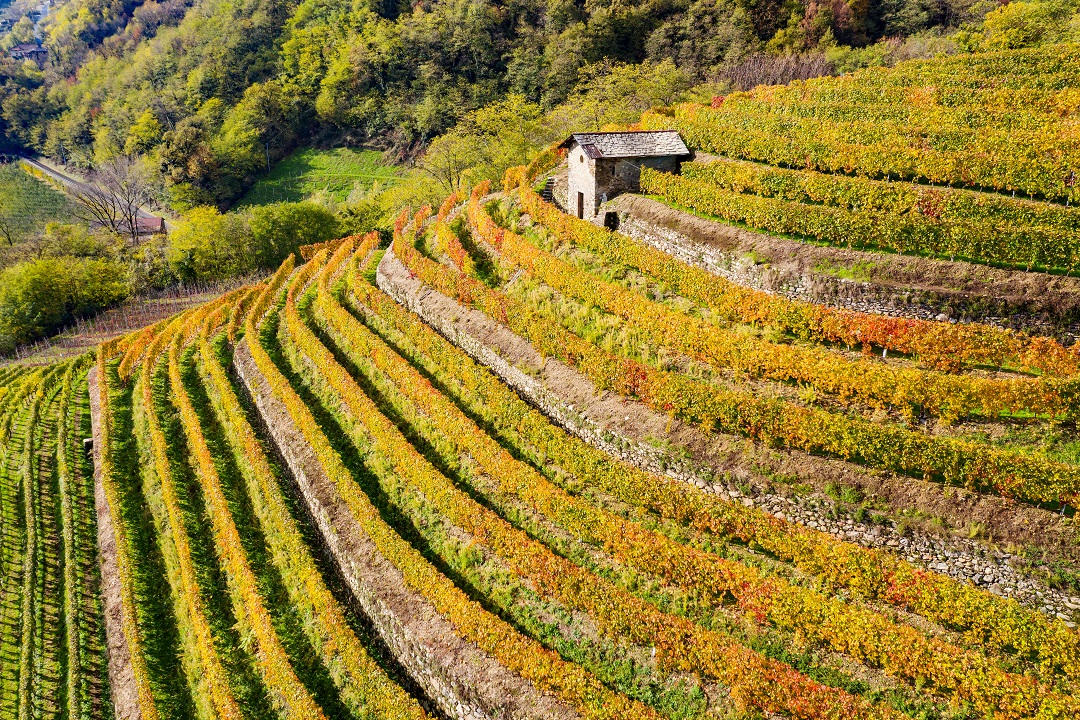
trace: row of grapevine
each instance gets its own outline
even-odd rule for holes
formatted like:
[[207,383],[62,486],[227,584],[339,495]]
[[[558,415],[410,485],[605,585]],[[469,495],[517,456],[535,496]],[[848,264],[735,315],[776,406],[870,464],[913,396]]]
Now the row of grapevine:
[[[1029,679],[1010,675],[978,655],[923,636],[912,628],[895,624],[876,613],[791,585],[779,578],[766,579],[756,569],[687,547],[572,496],[511,455],[460,411],[452,401],[427,384],[419,373],[376,338],[329,296],[325,272],[315,301],[316,319],[354,363],[370,362],[393,381],[409,404],[419,409],[459,453],[468,453],[483,471],[497,481],[505,494],[519,499],[555,525],[610,554],[618,562],[638,570],[658,574],[670,583],[714,603],[730,596],[736,605],[769,623],[912,681],[919,678],[955,693],[979,708],[1023,715],[1044,707],[1066,707],[1069,702],[1046,687],[1040,688]],[[476,523],[487,514],[493,515],[460,496],[451,496],[444,511],[460,518],[459,523]],[[375,405],[360,398],[354,411],[365,425],[378,424],[381,417]],[[608,598],[619,597],[619,588],[605,588],[603,580],[594,580],[598,591]],[[505,547],[520,553],[526,539],[505,539]],[[488,527],[480,536],[490,538],[509,531],[504,527]],[[350,399],[358,389],[345,385],[334,389]],[[564,572],[569,578],[577,568],[571,567]],[[417,467],[403,460],[402,466]]]
[[945,222],[922,213],[901,215],[871,208],[850,209],[832,205],[810,204],[730,190],[692,173],[684,177],[643,168],[641,175],[641,191],[659,197],[666,202],[730,222],[740,223],[760,230],[856,248],[1007,264],[1015,267],[1074,270],[1080,259],[1080,235],[1074,231],[1034,231],[1030,228],[999,228],[985,223],[967,222]]
[[89,487],[68,462],[75,452],[72,430],[78,428],[70,410],[87,367],[87,356],[41,368],[6,368],[2,373],[6,391],[0,399],[3,435],[0,448],[0,618],[6,631],[0,635],[0,713],[13,718],[32,718],[45,716],[102,717],[108,710],[108,699],[101,696],[104,650],[100,634],[100,607],[94,600],[97,584],[96,572],[85,564],[86,550],[93,542],[93,522],[76,522],[75,506],[85,507]]
[[[369,639],[357,635],[350,610],[335,596],[279,485],[281,475],[262,446],[214,345],[215,334],[227,343],[229,327],[239,324],[263,290],[277,291],[292,268],[288,264],[268,285],[242,289],[102,349],[98,371],[105,385],[98,419],[111,426],[114,411],[132,424],[123,469],[110,469],[117,428],[108,431],[101,464],[108,478],[134,470],[143,482],[107,488],[121,550],[137,547],[149,528],[131,522],[139,512],[153,517],[152,540],[161,554],[155,569],[152,553],[120,553],[123,619],[143,717],[155,717],[157,708],[166,707],[168,716],[315,718],[329,716],[421,718],[424,710],[368,652]],[[147,598],[145,580],[156,571],[172,593]],[[180,674],[165,679],[160,653],[170,654]],[[287,594],[286,604],[274,593],[275,585]],[[136,540],[123,537],[129,528],[141,535]],[[164,612],[167,622],[147,623]]]
[[168,542],[162,543],[177,619],[184,642],[183,661],[192,693],[201,714],[226,718],[242,718],[243,714],[231,687],[216,646],[206,608],[206,592],[202,587],[193,557],[192,542],[185,520],[185,514],[170,459],[170,449],[156,402],[154,382],[159,357],[175,335],[184,331],[190,318],[181,315],[175,319],[149,343],[142,369],[136,381],[134,392],[138,399],[137,425],[147,447],[145,453],[149,462],[143,479],[159,533],[167,536]]
[[[200,421],[184,385],[180,370],[180,355],[183,344],[202,324],[202,319],[196,314],[185,330],[174,335],[168,350],[168,375],[172,399],[178,410],[191,453],[194,457],[203,494],[213,529],[214,544],[224,568],[235,613],[253,650],[258,668],[264,682],[271,691],[271,700],[282,718],[326,718],[295,674],[261,597],[256,577],[249,564],[220,481],[211,451],[203,434]],[[220,308],[216,314],[220,319]]]
[[[400,570],[407,585],[431,602],[439,613],[448,619],[461,636],[474,643],[505,667],[533,684],[540,690],[554,695],[584,718],[622,717],[631,718],[650,718],[656,716],[645,707],[612,692],[579,667],[560,658],[470,598],[382,519],[368,497],[348,476],[348,472],[313,419],[307,429],[309,411],[280,374],[282,384],[275,391],[287,404],[331,477],[338,482],[339,491],[385,558]],[[338,390],[350,381],[328,351],[301,322],[295,304],[297,294],[320,268],[322,258],[317,258],[297,273],[289,285],[280,335],[283,347],[299,361],[300,353],[309,358],[325,381],[314,383],[318,391],[328,392],[327,382]],[[365,395],[353,386],[353,391],[333,396],[347,403],[363,402]],[[416,467],[406,468],[393,461],[395,471],[418,471],[422,466],[420,458],[412,457]],[[275,384],[277,367],[260,365],[260,370]]]
[[972,643],[995,653],[1015,653],[1037,660],[1042,674],[1076,676],[1080,669],[1080,637],[1061,622],[997,596],[939,574],[925,571],[882,551],[868,549],[763,513],[758,509],[710,495],[684,483],[652,475],[622,463],[612,463],[606,455],[556,427],[457,347],[359,277],[354,265],[349,278],[347,301],[350,308],[441,388],[521,455],[550,459],[558,467],[623,502],[696,529],[755,545],[810,576],[823,578],[828,588],[842,588],[854,596],[893,604],[963,631]]
[[88,354],[75,361],[65,373],[57,417],[58,429],[56,446],[57,488],[59,493],[63,567],[63,622],[66,645],[65,691],[67,716],[71,718],[94,718],[112,713],[107,676],[107,650],[97,542],[97,522],[93,460],[81,442],[92,434],[88,392],[88,372],[94,364],[94,357]]
[[[897,407],[910,416],[916,409],[951,420],[974,413],[992,417],[1008,413],[1028,412],[1053,416],[1067,415],[1075,406],[1073,380],[1021,378],[992,379],[891,366],[872,361],[851,361],[825,350],[769,342],[717,326],[677,311],[644,295],[602,280],[530,244],[526,238],[496,225],[481,207],[478,192],[470,200],[469,219],[475,233],[499,248],[499,258],[513,267],[522,267],[529,275],[560,292],[614,314],[649,334],[655,342],[668,346],[718,368],[727,368],[756,377],[805,383],[843,399],[854,398],[873,405]],[[437,223],[433,232],[441,232]],[[473,273],[459,265],[466,274]]]
[[[593,618],[600,630],[616,642],[621,639],[657,649],[657,662],[666,667],[713,676],[731,687],[732,695],[750,700],[768,711],[789,713],[798,717],[821,717],[840,712],[889,717],[891,713],[866,706],[840,692],[830,690],[792,673],[792,669],[764,659],[719,633],[706,630],[676,616],[665,614],[622,588],[552,553],[548,548],[454,486],[453,482],[429,463],[393,425],[304,324],[286,307],[287,332],[310,362],[330,397],[341,397],[349,412],[346,424],[371,441],[370,454],[380,456],[386,472],[395,474],[403,483],[416,488],[431,506],[506,563],[512,571],[537,587],[542,594]],[[584,530],[601,515],[580,502],[558,508],[560,497],[541,498],[545,490],[561,494],[534,472],[494,447],[493,441],[444,402],[438,407],[418,405],[436,424],[447,420],[444,435],[462,444],[485,472],[491,472],[505,493],[516,496],[576,536],[605,547],[620,561],[647,573],[650,544],[663,543],[659,536],[604,516],[607,527]],[[733,570],[707,562],[695,569],[683,559],[664,573],[669,581],[688,573],[700,578],[702,591],[714,572],[729,576]],[[712,598],[733,590],[746,576],[707,588]],[[630,536],[617,551],[610,547],[622,531]],[[325,302],[327,275],[335,269],[332,263],[320,278]],[[423,384],[418,375],[409,375],[412,382]],[[361,349],[353,355],[358,359],[367,353]]]
[[804,204],[811,203],[840,208],[854,212],[880,212],[888,216],[922,217],[939,227],[968,227],[977,232],[1022,233],[1036,244],[1045,245],[1055,236],[1076,237],[1080,223],[1080,208],[1011,198],[999,195],[897,182],[889,182],[802,170],[791,170],[726,158],[717,158],[708,162],[684,163],[681,169],[681,176],[721,189],[744,194],[751,194]]
[[928,436],[902,428],[880,425],[774,399],[758,398],[751,393],[702,382],[611,354],[546,319],[535,310],[475,280],[455,274],[425,258],[409,246],[398,241],[395,245],[399,259],[423,280],[445,294],[471,304],[533,342],[542,354],[554,356],[579,369],[600,388],[638,398],[654,409],[710,430],[731,433],[814,453],[830,455],[876,467],[978,489],[990,489],[1008,497],[1041,502],[1074,502],[1080,487],[1080,469],[1033,454],[996,449],[984,444],[950,438]]
[[117,438],[113,403],[107,361],[118,348],[114,341],[108,341],[98,346],[96,359],[97,411],[100,439],[97,445],[96,473],[100,478],[115,543],[115,560],[121,605],[120,622],[128,652],[131,674],[135,687],[126,689],[135,693],[135,705],[143,720],[157,720],[160,716],[151,683],[150,671],[144,651],[146,636],[140,622],[138,609],[140,596],[134,563],[138,544],[134,541],[138,531],[131,532],[122,510],[122,488],[125,484],[115,458]]
[[[1080,200],[1075,173],[1080,164],[1080,149],[1068,137],[1067,125],[1047,115],[1032,116],[1023,126],[1006,125],[963,132],[957,124],[920,133],[901,124],[877,123],[872,105],[864,106],[861,119],[844,121],[792,116],[753,106],[744,107],[737,96],[715,109],[693,104],[679,105],[664,113],[648,112],[640,118],[642,129],[677,129],[691,147],[726,156],[784,166],[856,174],[872,178],[909,180],[1023,193],[1055,200]],[[955,129],[955,138],[942,132]],[[1049,145],[1055,152],[1045,152]]]
[[[307,636],[327,669],[346,706],[358,716],[369,714],[382,718],[420,718],[424,715],[418,704],[385,674],[349,625],[344,609],[331,592],[319,571],[297,523],[292,517],[270,461],[212,344],[209,317],[198,333],[198,367],[218,421],[225,430],[243,476],[245,487],[291,601],[304,617],[311,617],[311,623],[304,626]],[[244,305],[237,303],[231,317],[238,318],[243,315]]]
[[1057,375],[1072,375],[1078,371],[1078,355],[1049,338],[1033,337],[985,325],[945,323],[874,315],[793,300],[740,286],[697,267],[687,265],[654,248],[620,234],[564,214],[523,184],[518,191],[522,209],[564,242],[580,245],[609,262],[626,265],[666,284],[674,292],[709,308],[721,319],[769,326],[802,339],[878,348],[917,356],[922,363],[942,369],[955,369],[964,364],[1001,366],[1010,365],[1031,371]]
[[18,702],[17,717],[21,720],[31,720],[35,710],[34,696],[43,689],[35,686],[35,654],[43,649],[38,645],[39,635],[43,633],[38,613],[40,609],[37,587],[43,580],[41,571],[44,564],[39,558],[41,538],[38,517],[42,510],[40,477],[38,473],[40,466],[36,445],[41,407],[49,387],[44,383],[32,394],[28,414],[23,426],[23,446],[19,472],[22,482],[21,494],[22,498],[24,541],[22,561],[19,636],[20,640]]

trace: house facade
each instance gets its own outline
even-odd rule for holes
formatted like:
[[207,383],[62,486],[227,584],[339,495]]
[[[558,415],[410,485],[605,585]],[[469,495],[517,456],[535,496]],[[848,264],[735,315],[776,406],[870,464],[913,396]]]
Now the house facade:
[[567,149],[568,164],[566,210],[580,218],[592,220],[598,218],[600,205],[620,193],[640,191],[640,170],[645,167],[677,174],[682,161],[692,155],[676,130],[616,132],[574,133],[561,146]]

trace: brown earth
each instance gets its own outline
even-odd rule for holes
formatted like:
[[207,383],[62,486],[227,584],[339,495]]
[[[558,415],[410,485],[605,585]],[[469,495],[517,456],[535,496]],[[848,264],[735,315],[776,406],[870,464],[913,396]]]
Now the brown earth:
[[113,527],[113,516],[102,483],[101,449],[104,441],[100,418],[100,392],[96,368],[91,368],[88,378],[93,444],[95,501],[97,524],[97,535],[108,663],[109,684],[116,718],[120,720],[141,720],[142,714],[138,699],[130,652],[123,624],[135,622],[134,618],[124,618],[121,596],[121,586],[117,564],[117,547]]

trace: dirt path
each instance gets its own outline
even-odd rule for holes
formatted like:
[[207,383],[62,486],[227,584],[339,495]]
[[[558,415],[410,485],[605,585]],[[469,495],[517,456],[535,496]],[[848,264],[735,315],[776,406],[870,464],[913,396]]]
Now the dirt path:
[[96,368],[92,368],[88,376],[94,459],[94,492],[97,520],[97,533],[103,609],[107,647],[109,684],[116,718],[120,720],[142,720],[130,652],[124,631],[124,623],[136,622],[134,618],[124,617],[121,596],[121,588],[116,556],[117,548],[113,527],[114,509],[109,506],[102,482],[101,450],[103,439],[100,415],[100,392]]

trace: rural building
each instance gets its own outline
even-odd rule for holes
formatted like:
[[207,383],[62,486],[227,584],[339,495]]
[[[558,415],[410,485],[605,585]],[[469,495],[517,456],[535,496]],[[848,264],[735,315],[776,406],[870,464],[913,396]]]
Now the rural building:
[[578,217],[591,220],[598,215],[600,205],[621,192],[638,192],[641,167],[676,173],[682,161],[691,154],[676,130],[574,133],[561,146],[568,149],[567,157],[568,167],[566,210]]
[[21,60],[33,60],[39,67],[43,66],[48,56],[48,50],[42,46],[36,43],[23,43],[13,46],[9,51],[9,55],[12,59]]

